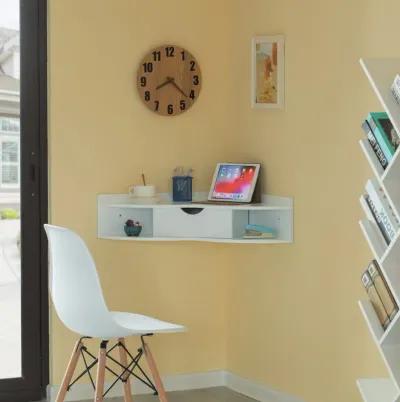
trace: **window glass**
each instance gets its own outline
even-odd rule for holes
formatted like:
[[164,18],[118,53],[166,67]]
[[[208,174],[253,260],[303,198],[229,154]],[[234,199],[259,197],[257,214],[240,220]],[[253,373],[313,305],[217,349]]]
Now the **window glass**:
[[4,141],[2,144],[2,162],[18,162],[18,143],[15,141]]
[[13,132],[18,133],[20,130],[20,123],[19,119],[10,117],[0,117],[0,131],[9,132]]

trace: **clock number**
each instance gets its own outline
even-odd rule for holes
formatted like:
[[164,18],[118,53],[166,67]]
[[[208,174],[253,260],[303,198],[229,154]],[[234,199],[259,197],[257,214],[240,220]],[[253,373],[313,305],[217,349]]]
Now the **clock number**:
[[196,76],[193,76],[193,84],[197,86],[198,84],[199,86],[199,79],[198,75],[194,75]]
[[155,51],[151,54],[153,54],[153,60],[156,61],[160,61],[161,59],[161,52],[159,51]]
[[155,111],[158,111],[159,109],[159,102],[157,99],[155,102],[154,100],[155,106]]
[[182,62],[183,61],[185,60],[185,51],[181,51]]
[[190,69],[191,71],[195,71],[196,70],[196,66],[195,68],[196,64],[195,61],[191,61],[190,64],[191,65]]
[[145,91],[145,99],[146,101],[150,101],[150,92],[149,91]]
[[153,70],[153,63],[149,62],[148,63],[144,63],[143,65],[144,69],[145,74],[146,73],[150,72],[150,74]]
[[141,86],[144,87],[146,86],[147,82],[146,77],[142,76],[140,79]]
[[195,99],[195,94],[194,90],[191,90],[189,97],[193,100]]
[[173,114],[173,105],[171,104],[169,104],[167,110],[167,111],[169,115]]
[[166,56],[169,57],[174,57],[174,49],[175,51],[174,47],[167,47],[165,48],[166,54]]
[[186,109],[186,102],[183,100],[181,100],[180,103],[180,110],[182,111]]

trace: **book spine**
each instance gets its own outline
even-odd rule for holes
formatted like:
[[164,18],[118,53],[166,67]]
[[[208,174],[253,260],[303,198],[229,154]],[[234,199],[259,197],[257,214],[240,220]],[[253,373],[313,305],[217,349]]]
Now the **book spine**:
[[387,314],[391,322],[393,320],[399,310],[398,306],[384,278],[380,268],[377,262],[374,259],[367,268],[373,283],[380,298]]
[[367,121],[363,122],[362,127],[372,148],[378,159],[380,163],[384,170],[388,166],[388,161],[380,146],[375,137]]
[[368,272],[369,271],[365,271],[362,276],[362,282],[367,292],[369,298],[380,322],[383,328],[386,329],[390,322],[389,317],[379,296],[371,278]]
[[397,74],[391,87],[391,90],[394,98],[397,103],[400,104],[400,75],[398,74]]
[[377,210],[374,204],[368,195],[366,196],[366,200],[371,211],[375,221],[377,224],[384,239],[386,243],[386,244],[390,244],[390,239],[387,234],[383,224],[379,217],[378,211]]
[[367,121],[372,130],[373,133],[380,146],[386,157],[389,162],[392,158],[395,152],[394,148],[390,142],[387,138],[385,132],[384,134],[378,126],[373,116],[374,115],[370,113],[368,116]]
[[388,243],[395,237],[399,228],[399,224],[394,213],[387,200],[386,196],[379,186],[376,180],[369,180],[366,185],[366,189],[368,196],[367,200],[369,205],[380,228],[383,232],[384,236]]

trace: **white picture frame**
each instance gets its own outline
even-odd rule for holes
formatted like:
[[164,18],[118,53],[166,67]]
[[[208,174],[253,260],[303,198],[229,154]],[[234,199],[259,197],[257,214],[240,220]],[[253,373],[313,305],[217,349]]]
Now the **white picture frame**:
[[257,36],[252,39],[252,53],[251,51],[252,63],[251,96],[251,104],[252,108],[263,109],[284,109],[285,79],[284,35],[272,35],[270,36]]

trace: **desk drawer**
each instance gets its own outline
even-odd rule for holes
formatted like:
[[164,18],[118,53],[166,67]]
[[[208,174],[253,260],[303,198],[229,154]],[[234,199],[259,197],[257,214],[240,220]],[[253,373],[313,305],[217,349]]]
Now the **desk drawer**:
[[209,238],[232,238],[232,210],[215,208],[182,208],[178,207],[166,208],[158,208],[154,208],[153,224],[155,237]]

